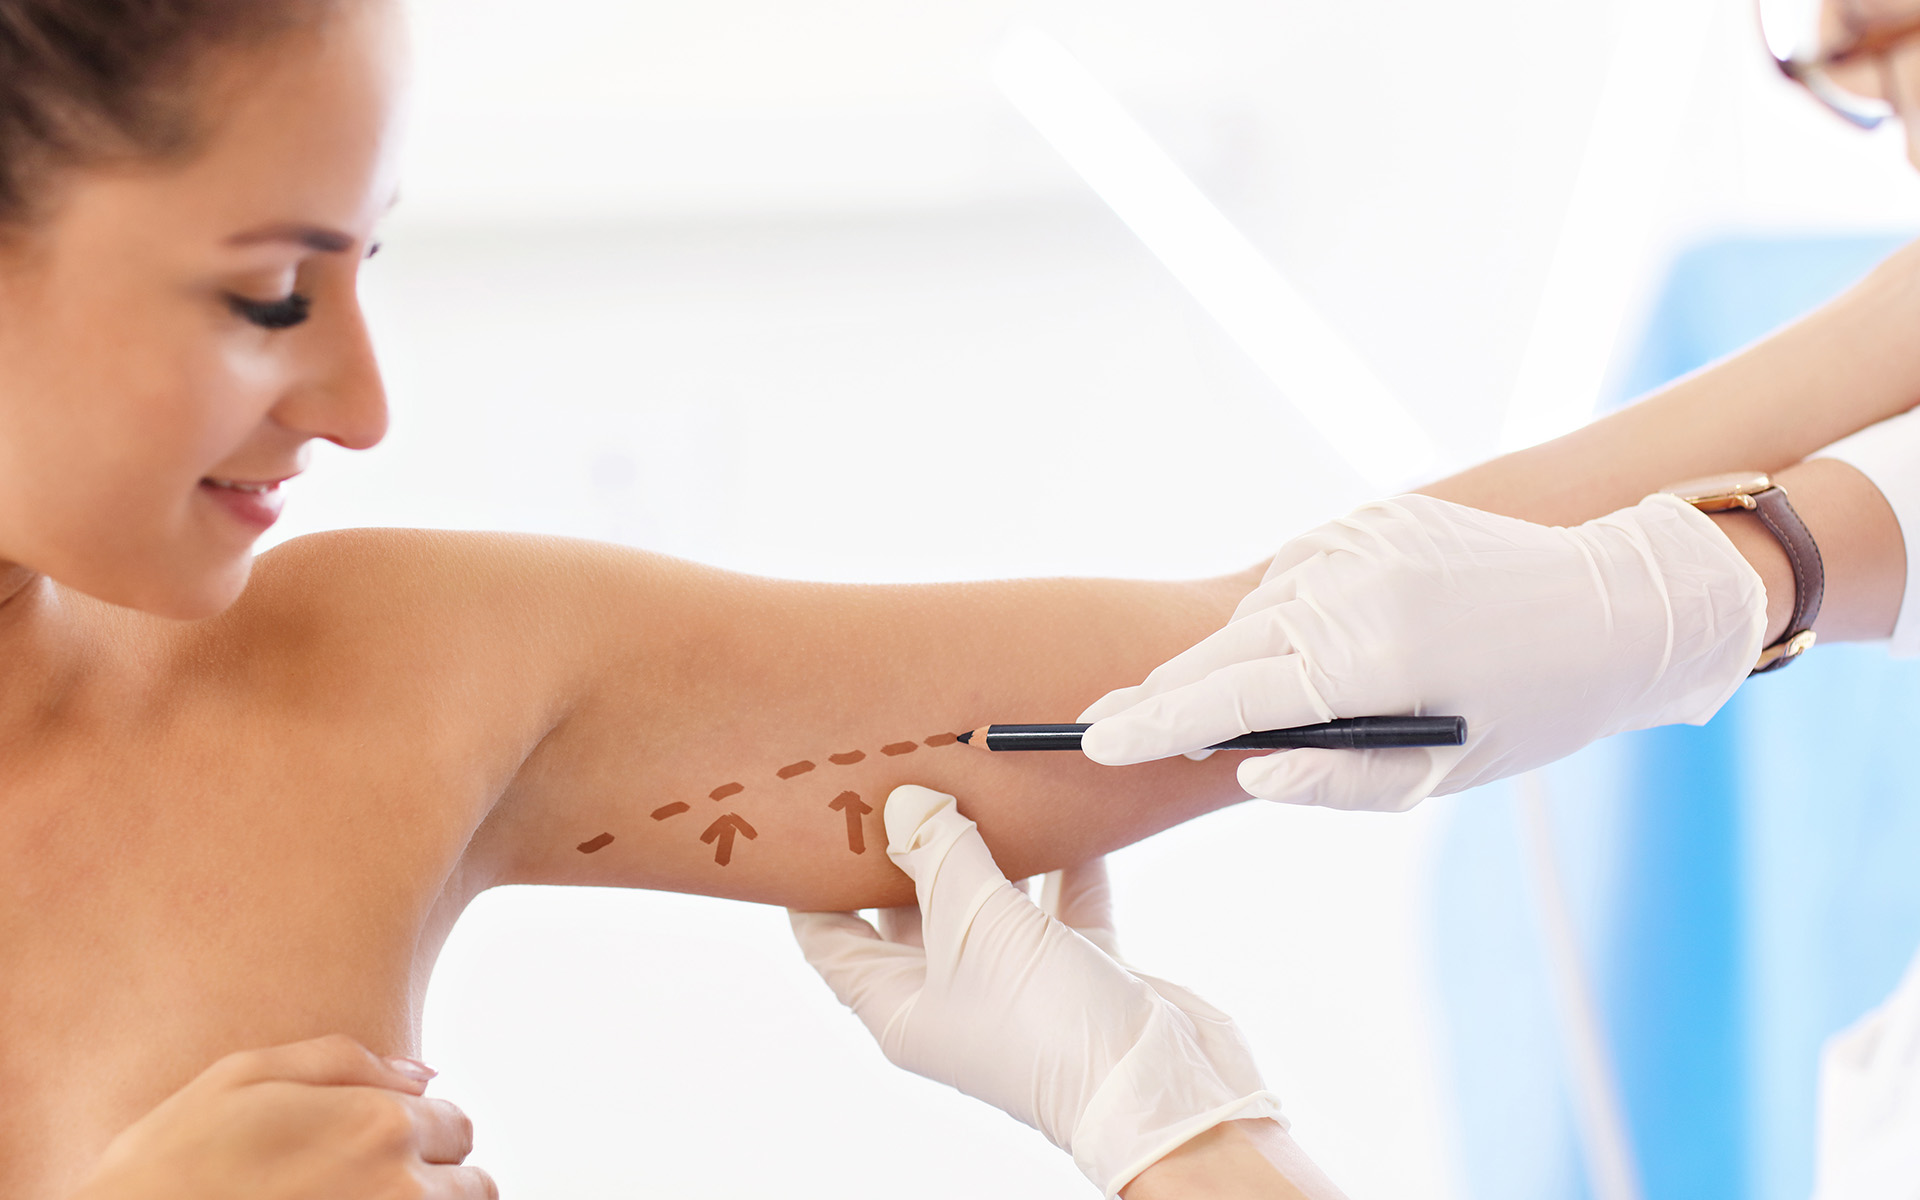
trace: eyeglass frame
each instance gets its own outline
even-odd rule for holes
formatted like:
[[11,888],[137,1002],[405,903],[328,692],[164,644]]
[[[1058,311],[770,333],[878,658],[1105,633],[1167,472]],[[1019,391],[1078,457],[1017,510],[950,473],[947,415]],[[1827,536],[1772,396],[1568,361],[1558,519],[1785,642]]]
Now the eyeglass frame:
[[1805,89],[1831,111],[1859,129],[1874,130],[1895,115],[1889,103],[1885,112],[1865,112],[1851,105],[1842,97],[1849,94],[1833,83],[1828,73],[1831,68],[1866,58],[1877,59],[1884,66],[1886,55],[1897,46],[1920,35],[1920,12],[1905,20],[1858,32],[1850,43],[1811,59],[1780,56],[1767,36],[1765,11],[1761,0],[1756,0],[1755,10],[1770,57],[1784,76]]

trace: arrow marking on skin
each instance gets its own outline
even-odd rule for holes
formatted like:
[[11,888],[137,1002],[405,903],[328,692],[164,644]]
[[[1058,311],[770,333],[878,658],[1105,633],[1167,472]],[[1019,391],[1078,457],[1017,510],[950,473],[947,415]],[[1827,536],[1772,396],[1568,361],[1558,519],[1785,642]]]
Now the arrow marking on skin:
[[845,812],[849,849],[856,854],[863,854],[865,849],[863,824],[862,818],[873,811],[856,793],[849,791],[842,793],[828,804],[830,809]]
[[757,833],[753,827],[737,814],[729,813],[716,820],[701,836],[701,842],[715,845],[715,863],[723,867],[729,864],[736,834],[742,834],[749,840],[757,839]]

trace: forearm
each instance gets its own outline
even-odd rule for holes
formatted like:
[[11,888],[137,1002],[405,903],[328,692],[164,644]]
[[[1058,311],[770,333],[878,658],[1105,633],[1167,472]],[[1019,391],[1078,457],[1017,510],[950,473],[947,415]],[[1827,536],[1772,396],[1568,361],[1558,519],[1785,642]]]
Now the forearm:
[[957,796],[1008,873],[1018,877],[1076,863],[1245,797],[1232,777],[1237,754],[1113,769],[1072,754],[993,754],[953,743],[951,735],[991,721],[1067,721],[1110,688],[1126,685],[1224,623],[1255,575],[1195,583],[1047,580],[913,587],[839,587],[754,579],[680,565],[622,580],[643,558],[608,550],[590,570],[610,574],[589,584],[610,616],[587,695],[535,752],[482,840],[505,858],[503,880],[635,886],[707,893],[806,908],[853,908],[904,902],[912,893],[886,858],[879,809],[894,786],[916,782]]
[[1840,438],[1913,407],[1920,399],[1920,356],[1911,351],[1912,331],[1920,322],[1920,242],[1899,251],[1863,282],[1820,310],[1727,360],[1694,374],[1615,414],[1549,443],[1498,458],[1421,489],[1424,493],[1484,510],[1548,524],[1574,524],[1627,505],[1669,483],[1729,471],[1781,471]]
[[[1873,483],[1852,466],[1832,459],[1815,459],[1773,474],[1776,482],[1783,486],[1818,546],[1826,578],[1825,598],[1814,626],[1822,641],[1872,640],[1890,636],[1905,588],[1905,550],[1900,527],[1890,506]],[[1795,583],[1784,549],[1754,514],[1738,511],[1716,515],[1715,520],[1761,577],[1768,596],[1768,630],[1765,643],[1770,645],[1786,632],[1795,597]]]
[[1191,1140],[1137,1176],[1121,1193],[1124,1200],[1343,1200],[1344,1194],[1305,1154],[1278,1123],[1268,1120],[1247,1120],[1224,1123]]

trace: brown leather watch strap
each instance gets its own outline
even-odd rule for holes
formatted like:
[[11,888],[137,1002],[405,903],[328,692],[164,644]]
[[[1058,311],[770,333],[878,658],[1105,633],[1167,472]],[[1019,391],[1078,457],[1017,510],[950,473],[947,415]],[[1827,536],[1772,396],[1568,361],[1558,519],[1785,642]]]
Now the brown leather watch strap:
[[1752,509],[1781,545],[1789,560],[1795,583],[1795,604],[1784,635],[1764,650],[1753,674],[1775,670],[1791,661],[1813,643],[1812,627],[1819,614],[1824,592],[1824,568],[1818,548],[1810,531],[1789,502],[1785,489],[1776,485],[1751,494]]

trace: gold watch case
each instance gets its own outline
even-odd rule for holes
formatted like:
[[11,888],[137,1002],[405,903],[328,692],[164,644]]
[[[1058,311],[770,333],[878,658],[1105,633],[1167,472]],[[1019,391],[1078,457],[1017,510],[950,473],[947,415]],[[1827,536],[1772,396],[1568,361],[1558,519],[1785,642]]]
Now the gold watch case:
[[1662,490],[1679,498],[1703,512],[1717,512],[1755,508],[1753,496],[1775,486],[1767,474],[1756,472],[1738,472],[1700,478],[1672,485]]

